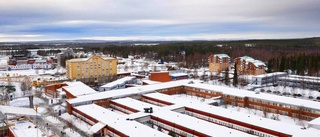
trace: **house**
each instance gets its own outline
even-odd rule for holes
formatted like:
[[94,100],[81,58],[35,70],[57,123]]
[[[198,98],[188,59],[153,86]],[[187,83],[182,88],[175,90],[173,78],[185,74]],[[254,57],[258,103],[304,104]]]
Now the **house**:
[[266,66],[265,63],[261,62],[263,61],[257,60],[252,60],[254,61],[249,61],[248,66],[248,70],[247,68],[248,75],[259,75],[267,73],[265,71]]

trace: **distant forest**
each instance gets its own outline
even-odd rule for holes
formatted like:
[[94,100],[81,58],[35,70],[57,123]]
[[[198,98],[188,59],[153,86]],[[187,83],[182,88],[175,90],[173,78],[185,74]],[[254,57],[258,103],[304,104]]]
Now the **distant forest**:
[[[50,47],[50,48],[57,47],[67,47],[76,48],[82,47],[82,50],[86,52],[92,51],[99,52],[113,56],[127,57],[129,55],[139,55],[151,60],[161,60],[167,62],[181,62],[181,67],[196,68],[204,66],[208,66],[208,56],[211,54],[215,54],[224,53],[229,55],[233,59],[238,57],[247,55],[267,63],[268,65],[268,72],[277,71],[285,71],[288,69],[293,70],[293,74],[308,75],[315,75],[319,76],[320,52],[320,38],[308,38],[304,39],[290,39],[268,40],[254,40],[220,41],[194,41],[158,42],[158,45],[134,45],[134,43],[141,43],[132,41],[128,42],[84,43],[70,43],[52,46],[37,44],[38,45],[28,44],[19,47],[39,48]],[[146,43],[156,43],[154,42],[143,42]],[[7,49],[13,47],[6,47]]]

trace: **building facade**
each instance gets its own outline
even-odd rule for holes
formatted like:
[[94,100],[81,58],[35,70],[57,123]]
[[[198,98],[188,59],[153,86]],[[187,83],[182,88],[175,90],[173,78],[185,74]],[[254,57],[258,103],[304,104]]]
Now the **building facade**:
[[248,56],[242,56],[244,57],[239,57],[235,58],[234,62],[236,63],[237,70],[239,74],[248,75],[258,75],[265,74],[265,70],[266,64],[259,60],[256,60]]
[[68,79],[75,79],[79,80],[83,82],[103,82],[108,78],[106,77],[116,76],[117,74],[117,61],[115,58],[109,57],[103,57],[95,55],[92,56],[88,58],[83,58],[73,59],[66,61],[66,71],[67,69],[66,75]]
[[226,70],[230,65],[230,57],[226,54],[213,54],[211,55],[210,55],[208,59],[209,67],[209,71],[212,72],[216,72],[220,73],[222,71]]

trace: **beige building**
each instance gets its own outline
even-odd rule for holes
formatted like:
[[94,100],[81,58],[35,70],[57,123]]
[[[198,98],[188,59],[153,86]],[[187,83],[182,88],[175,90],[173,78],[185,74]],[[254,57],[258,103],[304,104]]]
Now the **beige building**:
[[73,59],[66,61],[66,67],[67,71],[66,74],[67,78],[72,79],[76,79],[85,82],[105,82],[106,79],[111,76],[116,76],[117,72],[117,60],[114,58],[110,57],[106,57],[94,55],[88,58],[81,58]]
[[248,56],[244,56],[242,57],[237,57],[235,60],[236,66],[239,73],[239,74],[250,75],[256,75],[265,74],[265,70],[266,64],[259,60],[256,60]]
[[218,73],[225,70],[229,67],[230,63],[230,57],[226,54],[213,54],[211,55],[210,55],[208,59],[209,65],[209,71],[212,72],[218,72]]

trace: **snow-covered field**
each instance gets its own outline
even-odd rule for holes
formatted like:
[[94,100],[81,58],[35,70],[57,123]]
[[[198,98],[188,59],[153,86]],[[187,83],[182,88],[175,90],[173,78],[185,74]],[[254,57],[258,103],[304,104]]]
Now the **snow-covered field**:
[[91,133],[91,134],[93,133],[89,130],[91,126],[78,118],[72,115],[67,114],[69,113],[65,113],[60,116],[60,117],[68,121],[81,130],[87,133]]
[[54,124],[60,124],[61,122],[56,118],[52,116],[47,116],[45,119]]

